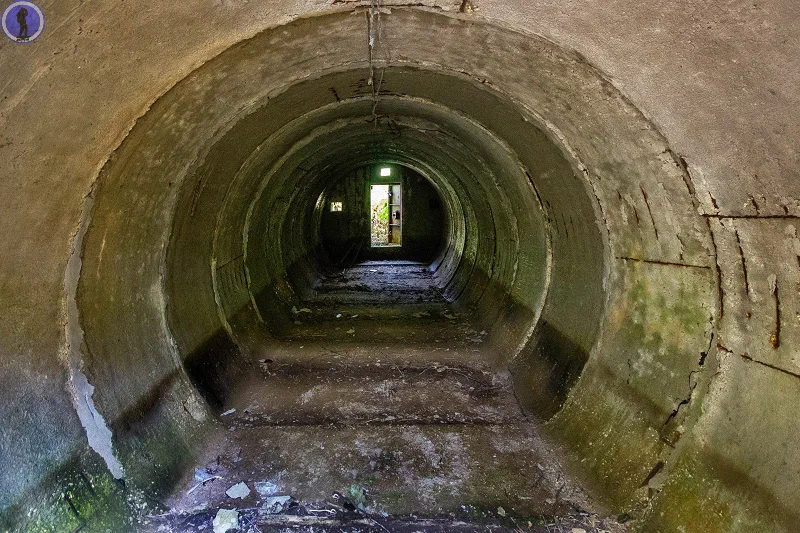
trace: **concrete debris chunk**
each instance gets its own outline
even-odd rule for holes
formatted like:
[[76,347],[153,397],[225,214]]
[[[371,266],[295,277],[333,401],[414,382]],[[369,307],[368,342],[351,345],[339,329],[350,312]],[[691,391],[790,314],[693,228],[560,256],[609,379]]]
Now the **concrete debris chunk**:
[[284,511],[288,506],[291,496],[274,496],[266,499],[262,507],[263,511],[267,514],[278,514]]
[[238,498],[242,499],[248,496],[251,492],[247,485],[243,482],[239,482],[228,489],[225,493],[231,498]]
[[346,491],[346,500],[359,510],[365,510],[367,502],[367,490],[359,484],[351,484]]
[[239,515],[238,511],[224,509],[220,509],[217,513],[213,521],[213,529],[214,533],[225,533],[230,530],[234,529],[238,529],[239,525],[238,517]]
[[269,496],[273,496],[279,490],[279,486],[275,483],[271,481],[265,481],[261,482],[256,482],[254,485],[257,492],[260,496],[264,497]]
[[204,469],[202,470],[195,467],[195,472],[194,479],[197,481],[204,482],[211,479],[215,476]]
[[503,507],[498,507],[497,512],[499,516],[504,517],[506,516],[506,512]]
[[222,413],[221,416],[226,416],[232,414],[236,412],[236,410],[237,409],[233,408]]

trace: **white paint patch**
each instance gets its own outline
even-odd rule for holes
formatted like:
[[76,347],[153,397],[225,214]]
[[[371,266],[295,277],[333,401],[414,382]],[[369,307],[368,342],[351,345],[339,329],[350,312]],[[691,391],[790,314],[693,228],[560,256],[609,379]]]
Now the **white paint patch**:
[[112,433],[101,414],[97,410],[92,399],[95,388],[89,382],[80,369],[74,368],[70,380],[76,410],[86,432],[90,447],[104,459],[109,470],[115,479],[123,479],[125,475],[123,467],[114,455],[112,437]]

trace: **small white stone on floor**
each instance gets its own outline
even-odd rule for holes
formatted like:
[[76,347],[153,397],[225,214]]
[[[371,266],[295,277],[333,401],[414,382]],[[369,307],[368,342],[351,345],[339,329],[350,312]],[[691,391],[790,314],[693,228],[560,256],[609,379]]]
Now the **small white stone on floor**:
[[503,507],[498,507],[497,512],[501,517],[505,517],[506,516],[506,512]]
[[225,533],[232,529],[238,529],[239,525],[238,517],[239,515],[238,511],[224,509],[220,509],[217,513],[213,521],[213,529],[214,533]]
[[228,489],[225,493],[231,498],[244,498],[248,496],[251,492],[247,485],[243,482],[239,482]]
[[208,472],[204,469],[203,470],[196,468],[194,470],[195,473],[194,478],[197,481],[204,482],[209,480],[214,477],[213,475]]
[[263,497],[266,496],[271,496],[275,494],[279,490],[279,486],[275,483],[270,481],[266,481],[262,482],[255,482],[255,488],[259,495]]
[[221,416],[226,416],[234,413],[236,410],[237,409],[233,408],[222,413]]

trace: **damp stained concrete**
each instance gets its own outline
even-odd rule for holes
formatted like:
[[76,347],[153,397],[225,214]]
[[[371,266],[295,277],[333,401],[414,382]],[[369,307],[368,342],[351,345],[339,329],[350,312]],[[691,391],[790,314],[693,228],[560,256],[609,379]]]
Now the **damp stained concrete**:
[[[485,331],[475,326],[467,315],[455,311],[443,298],[427,265],[405,261],[365,262],[322,279],[300,308],[296,307],[294,327],[272,346],[222,408],[220,431],[211,437],[197,468],[214,478],[202,484],[193,471],[187,471],[168,502],[169,513],[150,517],[144,527],[154,531],[209,531],[218,509],[239,509],[241,531],[486,531],[573,531],[626,531],[625,527],[604,514],[563,470],[559,448],[545,441],[536,422],[524,414],[515,396],[508,371],[494,365]],[[244,499],[229,498],[225,491],[242,481],[252,490]],[[267,509],[275,495],[292,496],[288,504]]]

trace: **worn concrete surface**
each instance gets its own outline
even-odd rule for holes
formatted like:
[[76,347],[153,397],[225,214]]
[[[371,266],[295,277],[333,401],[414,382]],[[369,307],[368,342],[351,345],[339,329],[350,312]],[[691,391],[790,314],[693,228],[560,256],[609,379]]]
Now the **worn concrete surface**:
[[[537,424],[528,420],[515,397],[509,374],[493,365],[495,357],[485,336],[440,297],[431,274],[421,275],[422,264],[371,261],[325,279],[317,288],[319,298],[306,299],[292,331],[259,362],[259,371],[243,382],[224,407],[221,429],[209,438],[197,464],[201,470],[218,477],[202,485],[190,468],[168,502],[170,513],[144,520],[153,530],[182,531],[205,529],[219,508],[247,509],[249,526],[277,530],[290,519],[304,516],[346,520],[348,504],[359,506],[354,516],[378,521],[362,528],[401,530],[420,518],[434,521],[415,526],[425,531],[458,529],[457,522],[499,530],[545,530],[547,524],[582,525],[589,531],[625,531],[615,520],[598,516],[592,502],[560,466],[559,451],[541,437]],[[289,495],[294,503],[271,515],[267,510],[270,496]],[[243,499],[232,499],[225,491],[240,480],[253,490]],[[261,495],[255,484],[268,481],[270,488]],[[437,520],[450,520],[448,525],[435,526]],[[407,525],[396,520],[413,517]],[[360,290],[351,290],[356,279]]]
[[[796,435],[790,422],[798,394],[795,359],[797,270],[793,221],[798,215],[798,41],[799,7],[793,2],[530,2],[488,1],[442,4],[432,11],[459,18],[433,22],[418,9],[382,14],[390,60],[427,68],[433,65],[481,79],[538,115],[551,138],[572,149],[570,162],[591,185],[584,216],[595,208],[607,249],[591,233],[592,216],[570,221],[570,196],[554,193],[567,179],[544,168],[532,173],[542,194],[550,199],[546,225],[554,257],[548,302],[585,302],[593,289],[609,298],[609,318],[584,313],[603,305],[544,306],[538,344],[527,353],[576,365],[551,366],[560,372],[535,371],[519,380],[541,390],[559,390],[548,416],[565,405],[553,426],[577,456],[591,457],[584,475],[620,509],[638,512],[653,531],[696,527],[708,530],[788,529],[797,519]],[[43,1],[49,29],[35,45],[0,44],[0,65],[7,74],[0,103],[4,194],[0,199],[5,259],[0,275],[3,310],[0,331],[3,427],[0,448],[8,466],[0,478],[0,506],[14,521],[42,510],[77,520],[60,487],[44,481],[67,468],[71,480],[93,470],[83,430],[67,390],[69,352],[65,277],[84,203],[101,168],[132,127],[169,88],[233,44],[301,16],[328,11],[350,12],[358,3],[272,2],[267,5],[197,2],[168,5],[90,1],[76,6]],[[138,186],[101,209],[124,230],[144,228],[147,212],[163,214],[164,238],[130,245],[131,256],[149,257],[150,283],[135,287],[122,275],[123,315],[140,328],[123,343],[110,333],[100,335],[106,348],[84,353],[85,374],[94,386],[97,410],[108,419],[132,482],[149,477],[148,457],[170,462],[162,442],[178,440],[185,456],[191,456],[193,432],[202,430],[205,409],[183,373],[181,348],[171,336],[194,339],[187,325],[166,324],[160,258],[173,221],[129,174],[122,175]],[[281,38],[291,41],[288,28],[264,40],[267,55],[302,60],[325,41],[327,57],[348,56],[365,74],[367,19],[360,11],[345,30],[277,54]],[[428,97],[456,110],[459,102],[427,89],[449,85],[408,79],[396,93]],[[100,279],[103,235],[94,231],[81,280]],[[493,131],[503,130],[480,112],[506,117],[521,111],[507,102],[500,106],[473,105],[473,117]],[[592,245],[605,279],[569,275],[592,263],[572,251]],[[193,116],[188,99],[169,147],[183,147],[191,136],[180,124]],[[501,137],[528,168],[532,165],[515,139],[526,138],[515,125]],[[81,315],[91,335],[113,321],[100,311]],[[210,328],[226,328],[213,305],[196,307]],[[527,293],[527,282],[513,286],[511,304]],[[659,378],[662,398],[641,398]],[[684,290],[683,310],[670,299],[677,287]],[[649,310],[670,315],[663,331]],[[189,156],[172,161],[179,170],[196,160]],[[122,364],[116,353],[145,353]],[[142,343],[137,332],[153,332],[153,344]],[[213,137],[221,122],[198,127]],[[119,244],[104,259],[125,255]],[[543,46],[534,35],[550,38],[554,47]],[[158,153],[154,167],[171,160]],[[301,79],[305,69],[285,69]],[[221,89],[224,77],[209,76]],[[525,41],[538,43],[521,54]]]

